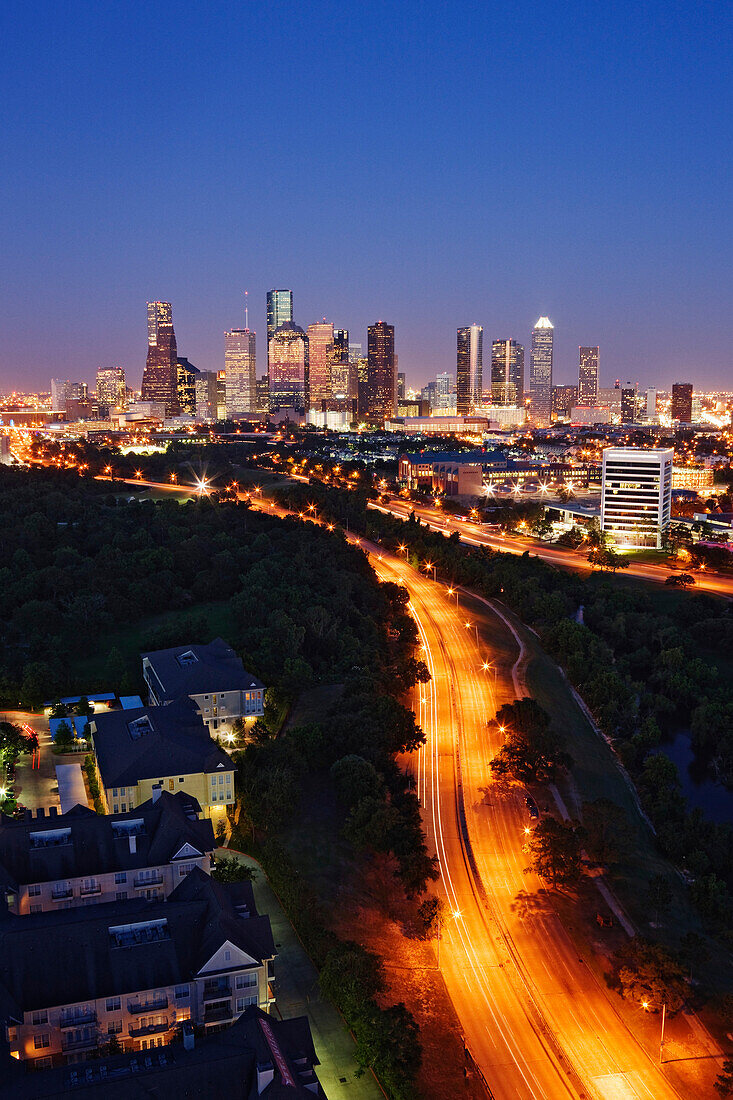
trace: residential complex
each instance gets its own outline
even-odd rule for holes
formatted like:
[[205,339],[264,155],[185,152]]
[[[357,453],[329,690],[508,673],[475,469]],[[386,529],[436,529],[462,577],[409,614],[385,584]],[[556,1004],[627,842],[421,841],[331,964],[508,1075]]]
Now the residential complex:
[[227,643],[218,638],[205,645],[181,646],[142,654],[142,672],[148,688],[150,706],[163,706],[180,699],[192,699],[212,735],[216,737],[231,733],[235,721],[239,719],[250,724],[264,713],[264,684],[245,670],[241,660]]
[[115,901],[56,913],[44,912],[23,917],[0,915],[0,952],[4,961],[0,982],[0,1015],[12,1056],[40,1067],[84,1058],[114,1037],[123,1050],[144,1050],[171,1042],[186,1024],[217,1029],[232,1023],[250,1004],[265,1009],[273,1000],[275,947],[268,917],[258,915],[250,882],[221,885],[195,867],[165,899]]
[[152,799],[129,811],[100,817],[85,806],[77,806],[65,815],[46,814],[41,810],[33,818],[29,810],[23,820],[4,818],[0,822],[0,880],[8,909],[20,916],[130,898],[166,898],[195,866],[208,874],[215,843],[211,820],[199,820],[200,804],[181,789],[175,794],[158,790]]
[[220,822],[224,820],[226,807],[234,803],[234,763],[212,737],[194,702],[187,698],[180,698],[166,706],[143,707],[94,715],[89,722],[90,736],[95,756],[100,788],[107,813],[125,812],[152,798],[160,789],[175,793],[182,790],[198,801],[205,816]]

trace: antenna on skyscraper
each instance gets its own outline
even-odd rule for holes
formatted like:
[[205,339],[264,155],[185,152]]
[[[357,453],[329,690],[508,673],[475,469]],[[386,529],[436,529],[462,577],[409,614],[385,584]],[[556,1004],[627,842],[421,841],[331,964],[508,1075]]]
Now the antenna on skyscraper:
[[249,332],[248,319],[248,292],[249,291],[245,290],[245,329]]

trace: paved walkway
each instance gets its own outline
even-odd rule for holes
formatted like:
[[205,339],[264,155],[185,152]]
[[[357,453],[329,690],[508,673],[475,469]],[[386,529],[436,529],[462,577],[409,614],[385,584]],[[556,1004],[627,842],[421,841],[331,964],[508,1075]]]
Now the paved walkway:
[[223,858],[235,857],[242,863],[255,869],[254,894],[259,912],[269,914],[278,955],[275,964],[276,1012],[286,1018],[307,1014],[320,1064],[317,1074],[329,1100],[346,1100],[351,1097],[360,1100],[384,1100],[384,1094],[370,1072],[366,1072],[360,1077],[356,1076],[355,1044],[340,1015],[330,1002],[321,997],[315,968],[296,935],[292,926],[258,863],[249,856],[221,847],[215,854]]
[[0,718],[18,725],[28,724],[38,734],[40,753],[39,768],[33,768],[30,755],[22,754],[17,763],[13,788],[19,802],[29,809],[35,810],[42,808],[47,811],[52,806],[61,811],[55,767],[57,763],[68,762],[74,758],[54,754],[47,720],[44,716],[32,712],[18,711],[3,711]]

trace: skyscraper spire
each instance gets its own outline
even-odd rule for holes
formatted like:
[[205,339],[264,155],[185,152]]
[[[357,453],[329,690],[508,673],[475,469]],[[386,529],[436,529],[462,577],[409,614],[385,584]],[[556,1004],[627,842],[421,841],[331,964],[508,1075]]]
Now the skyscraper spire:
[[245,331],[249,331],[248,316],[248,292],[249,291],[245,290]]

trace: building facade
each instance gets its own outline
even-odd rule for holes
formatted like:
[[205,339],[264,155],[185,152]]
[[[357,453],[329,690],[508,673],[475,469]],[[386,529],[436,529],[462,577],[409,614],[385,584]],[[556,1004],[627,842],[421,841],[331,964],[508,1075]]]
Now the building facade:
[[672,419],[685,424],[691,423],[693,418],[693,385],[690,383],[674,383],[672,387],[671,398],[671,415]]
[[251,1004],[266,1010],[273,1001],[275,947],[268,917],[258,914],[250,882],[221,886],[194,868],[166,900],[124,901],[59,913],[44,913],[23,918],[8,916],[0,921],[0,947],[13,961],[4,974],[3,1022],[12,1057],[34,1063],[34,1068],[81,1061],[94,1054],[114,1037],[123,1050],[144,1050],[167,1044],[181,1036],[183,1024],[218,1030],[233,1023]]
[[267,292],[267,333],[268,365],[269,369],[269,350],[270,342],[276,331],[282,324],[293,322],[293,295],[291,290],[283,289],[273,289]]
[[620,410],[622,423],[635,423],[637,419],[638,403],[638,392],[636,383],[627,382],[621,387],[620,402]]
[[482,361],[483,327],[474,323],[469,326],[457,329],[456,411],[458,415],[472,415],[483,403],[483,380]]
[[199,803],[180,790],[176,795],[165,792],[133,809],[119,812],[119,804],[113,804],[111,815],[101,816],[80,805],[64,815],[45,815],[43,809],[21,821],[4,819],[0,827],[0,871],[8,910],[20,916],[135,898],[165,898],[195,866],[208,875],[216,843],[211,822],[198,820]]
[[566,385],[562,386],[553,386],[552,391],[552,412],[553,418],[566,419],[570,419],[571,414],[571,410],[577,406],[579,402],[578,395],[578,387],[573,385]]
[[242,330],[231,330],[224,333],[225,349],[225,404],[227,417],[232,417],[256,411],[256,334],[246,328]]
[[334,324],[323,321],[309,325],[307,330],[309,371],[309,407],[320,409],[323,401],[328,401],[333,397],[332,380],[332,367],[334,348]]
[[584,407],[591,407],[596,405],[598,400],[599,360],[599,346],[593,346],[587,347],[579,346],[579,355],[578,397],[577,404]]
[[275,332],[269,344],[269,402],[271,410],[291,407],[305,413],[310,403],[309,378],[309,349],[307,336],[300,327],[291,322],[285,322]]
[[539,317],[532,333],[532,342],[530,372],[530,412],[533,423],[539,426],[546,426],[550,424],[552,407],[553,361],[554,328],[548,317]]
[[172,308],[169,302],[148,302],[147,307],[148,341],[147,359],[142,381],[141,396],[143,401],[163,402],[167,416],[178,415],[179,409],[177,394],[177,352],[176,339],[172,319]]
[[335,400],[353,399],[357,397],[356,372],[351,366],[349,354],[349,332],[345,329],[335,329],[333,335],[333,345],[330,358],[331,395]]
[[513,339],[493,340],[492,347],[490,404],[494,406],[519,406],[523,405],[524,385],[524,346]]
[[126,401],[126,385],[124,368],[119,367],[99,368],[96,373],[96,384],[97,402],[101,416],[107,416],[111,410],[124,408]]
[[200,373],[198,369],[186,357],[177,357],[177,396],[180,414],[185,415],[196,416],[196,381]]
[[194,383],[195,401],[195,416],[201,420],[216,420],[218,409],[218,388],[216,371],[199,371]]
[[396,398],[395,326],[380,321],[368,327],[368,341],[366,383],[366,405],[365,414],[368,419],[380,425],[395,414]]
[[601,506],[601,528],[615,544],[622,548],[661,548],[663,536],[670,522],[671,508],[673,449],[651,449],[606,447],[603,452]]

